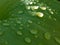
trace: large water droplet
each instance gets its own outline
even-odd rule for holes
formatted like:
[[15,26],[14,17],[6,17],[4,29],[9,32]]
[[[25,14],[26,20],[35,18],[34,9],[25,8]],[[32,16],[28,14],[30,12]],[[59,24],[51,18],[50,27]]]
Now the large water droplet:
[[39,17],[43,17],[45,15],[41,12],[36,12],[36,15]]
[[25,42],[30,43],[31,43],[31,39],[27,37],[25,38]]
[[33,34],[37,34],[39,32],[36,30],[30,30],[30,33]]
[[60,38],[55,37],[55,41],[60,44]]
[[51,34],[48,32],[47,31],[44,35],[45,39],[49,40],[50,38],[51,40]]

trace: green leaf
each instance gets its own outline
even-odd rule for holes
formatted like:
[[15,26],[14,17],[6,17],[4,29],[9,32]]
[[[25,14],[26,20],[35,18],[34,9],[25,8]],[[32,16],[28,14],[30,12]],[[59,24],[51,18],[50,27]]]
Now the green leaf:
[[47,0],[0,0],[0,45],[60,45],[60,2],[57,0],[49,0],[51,1]]

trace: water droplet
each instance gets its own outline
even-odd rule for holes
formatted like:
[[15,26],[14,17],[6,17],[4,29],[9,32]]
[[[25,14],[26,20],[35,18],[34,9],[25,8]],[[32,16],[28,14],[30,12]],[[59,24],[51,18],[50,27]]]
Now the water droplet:
[[30,4],[33,4],[33,2],[30,2]]
[[9,26],[9,23],[3,23],[4,26]]
[[30,9],[30,6],[25,7],[28,9]]
[[19,14],[24,12],[22,11],[18,11]]
[[38,35],[35,35],[35,38],[38,38]]
[[44,35],[45,39],[49,40],[50,38],[51,40],[51,34],[48,32],[47,31]]
[[39,7],[41,8],[39,9],[46,10],[46,7]]
[[60,44],[60,39],[56,37],[55,36],[55,41]]
[[21,31],[17,31],[18,36],[19,35],[22,35],[22,32]]
[[35,14],[39,17],[43,17],[45,15],[41,12],[38,12]]
[[18,24],[21,24],[21,21],[17,21]]
[[30,33],[33,34],[37,34],[39,32],[36,30],[30,30]]
[[39,8],[39,6],[31,6],[31,9],[34,10]]
[[32,21],[30,20],[28,20],[28,23],[32,23]]
[[49,19],[52,19],[52,17],[53,16],[49,15]]
[[18,28],[21,29],[23,29],[23,27]]
[[28,23],[27,27],[31,26],[29,25]]
[[23,26],[23,24],[20,24],[20,26]]
[[56,18],[52,18],[54,19],[55,22],[56,20]]
[[53,14],[55,13],[51,10],[53,9],[48,9],[51,14]]
[[31,43],[31,39],[27,37],[25,38],[25,42],[30,43]]

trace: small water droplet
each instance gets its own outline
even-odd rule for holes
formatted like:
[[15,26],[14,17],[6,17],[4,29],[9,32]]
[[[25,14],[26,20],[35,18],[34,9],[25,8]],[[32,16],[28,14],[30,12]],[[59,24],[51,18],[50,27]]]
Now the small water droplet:
[[38,38],[38,35],[35,35],[35,38]]
[[21,21],[17,21],[18,24],[21,24]]
[[22,35],[22,32],[21,31],[17,31],[18,36],[19,35]]
[[55,37],[55,41],[60,44],[60,38]]
[[9,26],[9,23],[3,23],[4,26]]
[[38,6],[31,6],[31,9],[34,10],[38,9],[40,7]]
[[33,4],[32,0],[30,3],[31,4]]
[[32,21],[30,20],[28,20],[28,23],[32,23]]
[[26,6],[27,9],[30,9],[30,6]]
[[51,10],[53,9],[48,9],[51,14],[53,14],[55,13]]
[[45,10],[46,10],[46,7],[42,6],[44,7],[40,7],[40,9]]
[[56,18],[52,18],[54,19],[55,22],[56,20]]
[[25,42],[30,43],[31,43],[31,39],[27,37],[25,38]]
[[24,12],[22,11],[18,11],[19,14]]
[[23,24],[20,24],[20,26],[23,26]]
[[36,30],[30,30],[30,33],[33,34],[37,34],[39,32]]
[[23,29],[21,26],[19,29]]
[[51,34],[48,32],[47,31],[44,35],[45,39],[49,40],[50,38],[51,40]]

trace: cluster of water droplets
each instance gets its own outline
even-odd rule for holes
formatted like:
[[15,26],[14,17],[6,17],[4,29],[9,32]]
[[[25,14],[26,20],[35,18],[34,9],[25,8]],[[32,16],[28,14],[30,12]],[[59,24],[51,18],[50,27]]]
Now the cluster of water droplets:
[[[30,29],[29,26],[32,26],[30,24],[32,24],[34,26],[35,23],[30,19],[26,17],[25,17],[25,15],[17,15],[17,14],[12,14],[12,17],[8,19],[10,21],[4,20],[3,24],[2,22],[0,24],[2,23],[3,27],[5,26],[6,27],[8,28],[9,27],[9,29],[12,28],[14,29],[14,31],[17,30],[16,33],[18,36],[21,36],[21,37],[24,36],[23,30],[25,30],[27,28],[29,30],[30,35],[32,35],[36,38],[33,39],[40,37],[38,35],[39,34],[39,31],[38,30],[33,28],[33,29]],[[53,16],[54,13],[51,8],[48,7],[47,5],[44,4],[44,3],[41,3],[39,5],[32,5],[35,4],[40,1],[39,0],[37,0],[37,2],[33,0],[20,0],[23,1],[26,6],[26,8],[28,10],[28,12],[31,12],[32,16],[36,16],[40,18],[44,17],[45,15],[44,12],[41,11],[36,11],[36,10],[39,10],[39,9],[45,11],[48,10],[50,12],[50,14],[52,14]],[[52,34],[50,34],[50,32],[44,32],[43,36],[44,36],[44,37],[46,40],[50,40],[51,39],[51,36]],[[32,42],[32,39],[30,37],[24,37],[24,40],[26,43],[31,43]],[[60,44],[60,39],[59,38],[56,38],[56,37],[54,38],[56,40],[56,42],[58,42]],[[0,36],[4,34],[4,31],[0,31]],[[20,14],[20,13],[23,13],[24,12],[19,10],[18,13]],[[49,15],[50,20],[52,17]],[[56,21],[56,18],[53,19]],[[24,28],[25,26],[26,28]],[[29,11],[32,10],[32,11]],[[40,25],[37,25],[40,26]],[[18,29],[15,28],[18,28]],[[37,27],[36,25],[35,25]],[[18,29],[20,29],[18,30]],[[33,18],[34,18],[34,17]],[[27,24],[28,23],[28,24]],[[27,24],[27,25],[26,24]],[[27,27],[26,26],[27,26]]]

